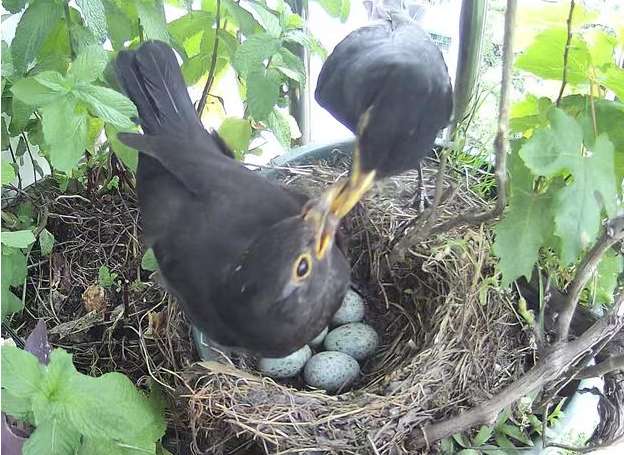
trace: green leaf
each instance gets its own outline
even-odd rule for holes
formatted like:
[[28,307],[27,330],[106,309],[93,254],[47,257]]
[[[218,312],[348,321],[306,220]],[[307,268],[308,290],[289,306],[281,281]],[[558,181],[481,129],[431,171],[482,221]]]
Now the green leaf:
[[290,149],[291,145],[291,134],[290,127],[288,121],[284,116],[279,109],[276,108],[275,107],[268,117],[268,123],[271,130],[274,134],[278,141],[286,150]]
[[319,0],[319,3],[324,10],[331,16],[337,18],[341,16],[342,10],[342,0]]
[[228,16],[232,21],[240,30],[245,36],[249,36],[260,31],[262,27],[260,25],[250,12],[241,7],[239,4],[231,0],[223,0],[224,9],[227,11]]
[[296,81],[302,86],[304,86],[306,82],[305,68],[302,60],[297,56],[285,48],[281,48],[278,54],[274,55],[271,66],[276,68],[286,76]]
[[323,47],[322,43],[312,35],[308,33],[301,30],[291,30],[286,33],[283,37],[285,41],[297,43],[303,46],[307,49],[313,54],[317,55],[323,59],[327,58],[327,50]]
[[496,443],[500,448],[515,449],[517,449],[516,448],[512,441],[504,434],[497,431],[495,434],[495,439]]
[[624,271],[624,257],[609,249],[602,258],[597,268],[595,280],[591,280],[590,291],[595,294],[597,303],[609,305],[613,303],[615,289],[617,288],[618,278]]
[[35,239],[32,231],[27,229],[28,230],[12,231],[1,231],[1,243],[7,246],[17,248],[25,248],[34,243]]
[[3,159],[1,163],[1,184],[6,185],[11,183],[15,180],[16,176],[15,171],[12,164],[8,160]]
[[219,128],[218,133],[219,135],[236,155],[237,159],[241,159],[249,147],[252,131],[250,121],[247,119],[232,117],[226,117]]
[[452,435],[452,437],[455,441],[459,445],[464,448],[470,446],[470,442],[467,440],[466,436],[462,433],[457,433]]
[[129,40],[138,33],[137,22],[135,18],[134,22],[113,0],[104,0],[103,4],[105,9],[108,30],[110,39],[114,49],[116,50],[124,47],[124,43]]
[[126,443],[122,443],[104,438],[85,438],[77,454],[78,455],[141,455],[156,454],[156,444],[153,442],[149,442],[141,444],[136,444],[132,446]]
[[261,69],[250,71],[247,77],[247,103],[251,114],[254,119],[258,121],[264,120],[272,112],[274,105],[278,102],[280,82],[279,74],[274,70],[270,69],[268,70]]
[[134,385],[127,377],[119,373],[108,373],[97,378],[80,375],[75,376],[70,383],[71,393],[66,396],[65,407],[65,413],[70,423],[86,438],[119,440],[129,444],[154,442],[162,437],[165,431],[164,415],[155,413],[151,403]]
[[266,32],[275,37],[279,37],[281,35],[282,29],[279,22],[279,18],[271,11],[259,3],[252,2],[248,4],[253,10],[255,14],[251,14],[256,17],[261,26],[263,27]]
[[75,451],[80,446],[80,434],[60,418],[55,418],[40,423],[32,434],[25,443],[22,450],[23,455],[39,455],[43,454],[50,455],[74,455]]
[[[13,78],[12,77],[15,71],[11,51],[8,45],[5,41],[1,41],[1,59],[0,72],[3,78]],[[3,79],[2,82],[4,87],[5,80]]]
[[462,449],[461,451],[457,452],[457,455],[478,455],[481,453],[477,450],[473,449]]
[[479,447],[486,443],[490,438],[494,430],[492,426],[483,425],[479,430],[473,439],[473,445]]
[[0,306],[1,312],[1,319],[4,321],[6,317],[12,314],[16,313],[20,311],[24,308],[24,304],[20,298],[13,293],[10,289],[8,285],[3,284],[1,289],[1,293],[2,305]]
[[117,135],[120,131],[113,126],[106,124],[105,129],[106,135],[112,150],[115,154],[131,171],[136,172],[138,164],[138,152],[122,143],[118,138]]
[[351,8],[350,0],[342,0],[341,8],[340,13],[340,18],[341,22],[345,23],[347,20],[350,13],[350,6]]
[[[563,76],[563,68],[564,52],[567,39],[567,29],[563,27],[554,27],[543,32],[536,36],[534,41],[516,60],[515,64],[516,68],[530,72],[543,79],[552,80],[561,80]],[[566,74],[568,83],[573,84],[579,84],[587,81],[589,69],[591,62],[591,56],[586,43],[582,38],[575,34],[569,47],[567,70]]]
[[44,228],[39,235],[39,243],[42,256],[48,256],[52,251],[55,241],[54,235]]
[[86,102],[94,113],[104,121],[120,128],[131,128],[135,125],[130,118],[138,115],[135,105],[126,97],[120,93],[110,88],[92,85],[76,87],[76,96]]
[[28,398],[40,390],[41,385],[43,378],[44,369],[37,358],[32,354],[13,346],[2,346],[1,351],[1,360],[2,388],[16,398]]
[[77,0],[77,4],[81,10],[84,18],[85,25],[93,34],[98,41],[103,42],[107,36],[107,26],[105,9],[101,0]]
[[144,33],[146,39],[154,39],[163,41],[169,43],[169,35],[167,31],[164,10],[162,2],[159,0],[144,0],[135,2],[141,26],[143,27]]
[[75,76],[78,81],[87,82],[93,82],[101,77],[108,62],[108,58],[106,53],[100,45],[92,45],[84,48],[71,65],[70,72]]
[[20,12],[25,7],[28,2],[28,0],[2,0],[2,6],[8,11],[13,14]]
[[102,119],[95,117],[89,117],[87,127],[87,149],[92,152],[95,153],[96,142],[98,141],[105,123]]
[[588,43],[592,64],[597,67],[601,67],[614,62],[614,51],[617,41],[615,37],[599,29],[595,29],[583,34]]
[[561,240],[561,259],[565,264],[569,264],[576,260],[579,254],[593,243],[599,233],[601,222],[601,206],[604,206],[608,216],[615,216],[617,205],[617,193],[613,163],[614,159],[614,148],[606,135],[602,134],[597,138],[589,156],[578,155],[575,162],[570,165],[575,182],[559,191],[556,199],[555,232]]
[[106,288],[110,288],[114,284],[114,280],[108,267],[104,265],[101,265],[98,271],[98,282],[101,287]]
[[153,251],[150,247],[145,253],[141,261],[141,268],[148,271],[154,271],[158,270],[158,265],[156,257]]
[[30,421],[32,417],[32,404],[30,398],[19,398],[14,396],[5,389],[3,389],[1,396],[1,406],[2,412],[21,420],[26,421]]
[[35,110],[35,106],[27,104],[19,100],[16,96],[12,96],[12,114],[9,129],[12,135],[17,135],[22,133],[25,129],[31,117]]
[[210,33],[214,34],[213,26],[215,18],[212,14],[202,11],[192,11],[187,14],[169,23],[167,26],[169,33],[173,39],[181,45],[196,35],[206,33]]
[[62,3],[54,1],[38,1],[31,2],[19,21],[15,31],[15,36],[11,44],[11,51],[15,68],[18,72],[23,73],[36,56],[45,39],[52,29],[61,18],[63,14],[63,7]]
[[601,71],[598,78],[601,84],[613,92],[620,100],[624,99],[624,70],[612,64],[603,71]]
[[[11,90],[16,98],[26,104],[34,106],[44,106],[57,100],[67,92],[67,89],[59,90],[52,89],[38,81],[36,78],[24,78],[16,82],[11,88]],[[43,75],[48,73],[39,73]]]
[[2,249],[2,281],[2,285],[7,285],[22,286],[27,275],[26,271],[26,257],[19,249],[7,246]]
[[277,53],[281,45],[281,40],[263,32],[252,35],[241,44],[236,51],[233,61],[233,65],[240,74],[246,74],[250,71],[258,68],[267,59]]
[[533,443],[529,437],[525,434],[517,427],[513,425],[508,424],[504,424],[497,427],[497,431],[499,431],[521,443],[527,446],[533,446]]
[[76,109],[76,101],[64,98],[45,106],[41,109],[43,116],[43,131],[45,140],[49,147],[49,155],[51,164],[56,170],[67,172],[76,166],[84,154],[87,140],[87,113],[81,110]]

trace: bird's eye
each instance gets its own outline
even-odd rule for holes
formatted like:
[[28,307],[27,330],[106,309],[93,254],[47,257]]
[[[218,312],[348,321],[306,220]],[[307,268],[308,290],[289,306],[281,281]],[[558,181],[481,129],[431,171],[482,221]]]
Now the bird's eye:
[[294,274],[297,280],[301,280],[305,278],[310,274],[311,270],[311,264],[310,255],[307,253],[300,256],[297,260],[295,264]]

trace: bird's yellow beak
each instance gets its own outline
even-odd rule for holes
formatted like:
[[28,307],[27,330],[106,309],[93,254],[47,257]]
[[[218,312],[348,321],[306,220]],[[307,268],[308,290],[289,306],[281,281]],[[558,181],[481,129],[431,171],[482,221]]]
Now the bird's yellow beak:
[[352,172],[349,178],[338,181],[323,193],[320,198],[309,202],[304,208],[304,219],[313,224],[316,232],[316,242],[315,253],[318,260],[322,259],[333,243],[336,231],[340,222],[362,198],[372,185],[375,177],[375,171],[362,172],[360,167],[359,150],[355,148]]

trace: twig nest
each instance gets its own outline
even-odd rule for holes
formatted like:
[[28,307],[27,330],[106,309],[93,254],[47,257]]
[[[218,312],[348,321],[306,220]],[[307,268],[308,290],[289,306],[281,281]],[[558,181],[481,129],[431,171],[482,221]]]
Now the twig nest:
[[312,357],[312,352],[309,346],[305,345],[304,347],[282,358],[261,358],[258,364],[259,370],[264,374],[273,378],[282,379],[294,377],[301,371],[306,363]]
[[328,392],[335,392],[339,390],[343,390],[350,386],[357,378],[360,372],[360,368],[358,363],[355,359],[344,353],[335,351],[325,351],[315,355],[306,363],[304,371],[304,380],[310,386],[324,390]]
[[322,346],[324,340],[328,332],[328,327],[327,327],[312,340],[309,344],[311,347],[316,349]]
[[359,322],[363,320],[365,312],[365,304],[361,295],[352,289],[350,289],[345,296],[341,306],[332,318],[332,326],[337,326],[354,322]]
[[376,332],[371,326],[358,322],[343,325],[331,331],[324,340],[325,349],[329,351],[337,351],[348,355],[359,361],[362,361],[374,353],[379,343],[379,338]]

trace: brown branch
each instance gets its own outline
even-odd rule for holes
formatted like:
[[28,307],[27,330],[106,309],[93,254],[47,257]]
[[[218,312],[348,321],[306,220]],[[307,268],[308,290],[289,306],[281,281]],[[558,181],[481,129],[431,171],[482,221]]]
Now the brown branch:
[[206,105],[209,93],[215,78],[217,58],[218,56],[219,40],[219,36],[218,34],[220,27],[221,0],[217,0],[216,13],[216,18],[215,39],[211,59],[210,67],[207,80],[202,93],[197,109],[197,113],[200,120],[204,109]]
[[416,447],[423,447],[427,444],[450,436],[456,433],[465,431],[479,425],[489,425],[495,421],[501,410],[533,391],[542,387],[547,383],[557,378],[581,357],[604,339],[611,337],[624,327],[624,294],[620,294],[616,300],[616,304],[610,314],[594,323],[585,333],[578,338],[569,342],[560,342],[554,345],[551,351],[530,370],[516,381],[506,387],[491,399],[480,405],[448,420],[424,426],[423,429],[414,429]]
[[575,377],[575,379],[586,379],[595,377],[599,377],[616,370],[624,370],[624,354],[622,355],[613,356],[608,358],[602,362],[592,366],[587,367],[581,370]]
[[570,325],[574,314],[582,291],[593,275],[603,255],[616,243],[624,238],[624,215],[608,221],[605,227],[604,232],[584,258],[578,268],[575,276],[567,291],[566,303],[558,318],[558,325],[557,336],[559,341],[568,339]]
[[565,46],[564,51],[563,71],[562,78],[562,82],[558,96],[556,102],[556,106],[559,107],[562,96],[567,83],[567,69],[569,54],[569,50],[571,42],[572,36],[572,24],[573,14],[575,6],[575,0],[570,0],[570,5],[568,17],[566,22],[567,28],[567,37]]

